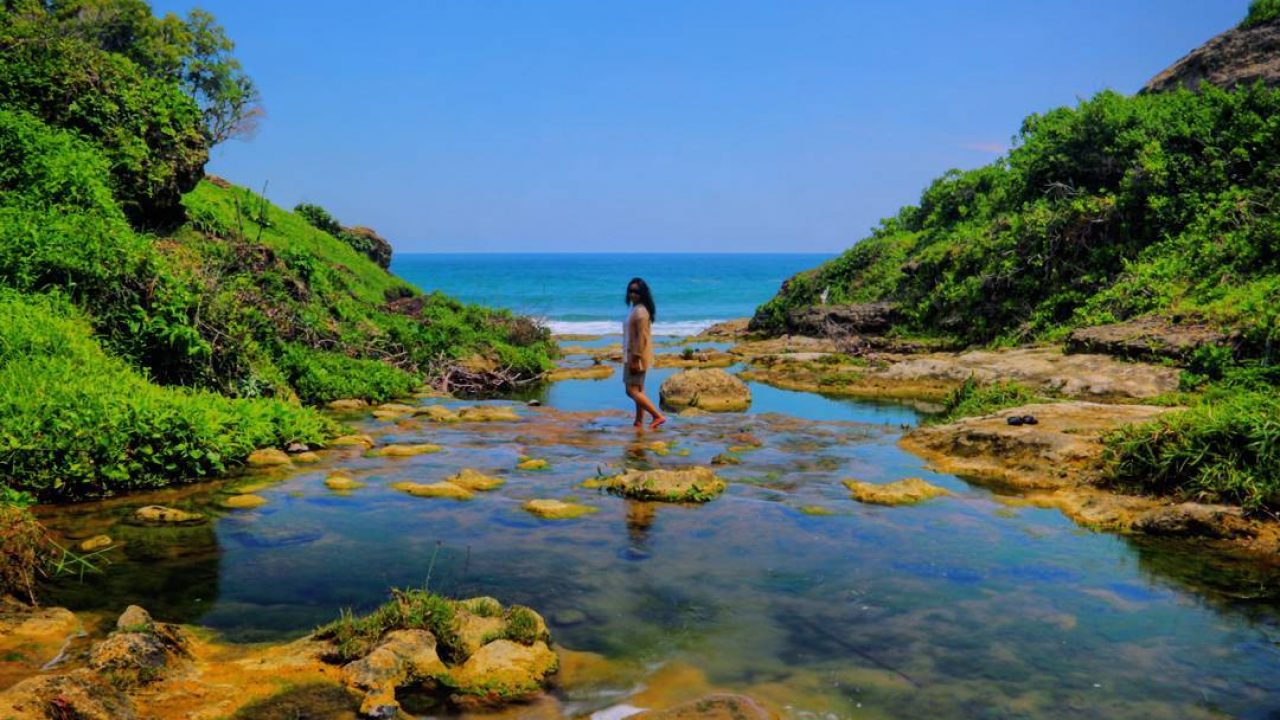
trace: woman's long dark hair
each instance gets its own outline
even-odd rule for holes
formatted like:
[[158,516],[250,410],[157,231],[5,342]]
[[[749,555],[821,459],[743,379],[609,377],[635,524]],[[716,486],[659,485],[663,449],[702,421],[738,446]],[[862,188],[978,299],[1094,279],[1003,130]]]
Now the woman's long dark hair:
[[646,282],[638,277],[634,277],[627,285],[627,294],[623,297],[627,305],[632,305],[629,295],[630,289],[634,286],[639,292],[639,298],[638,303],[645,307],[649,313],[651,322],[656,322],[656,310],[653,298],[650,290]]

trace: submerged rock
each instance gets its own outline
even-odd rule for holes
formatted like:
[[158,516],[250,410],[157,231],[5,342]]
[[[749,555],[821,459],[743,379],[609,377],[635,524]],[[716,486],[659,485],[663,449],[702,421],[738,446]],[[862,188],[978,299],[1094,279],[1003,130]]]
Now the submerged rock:
[[249,455],[245,462],[251,467],[271,467],[291,464],[292,460],[288,454],[282,450],[275,448],[265,448],[256,450]]
[[78,547],[81,552],[94,552],[109,547],[113,544],[112,538],[106,535],[97,535],[79,543]]
[[409,457],[424,454],[440,452],[443,448],[435,444],[423,443],[425,444],[392,444],[371,450],[366,454],[371,457]]
[[544,459],[521,457],[517,463],[516,468],[520,470],[545,470],[550,467],[549,463]]
[[522,508],[528,512],[544,519],[570,519],[597,512],[597,508],[551,499],[536,499],[525,502]]
[[709,695],[663,710],[651,710],[627,716],[633,720],[776,720],[777,715],[767,710],[753,699],[743,695],[719,693]]
[[321,458],[316,452],[310,451],[303,451],[292,457],[295,462],[307,464],[312,464],[320,462]]
[[472,406],[461,408],[458,412],[459,418],[465,422],[484,422],[517,421],[522,418],[509,406]]
[[234,509],[252,509],[267,504],[267,500],[259,495],[249,494],[241,494],[228,497],[223,500],[223,506]]
[[350,491],[364,487],[365,483],[356,480],[349,475],[343,472],[334,472],[325,479],[324,484],[331,490],[342,492]]
[[376,444],[372,437],[366,434],[360,434],[358,435],[347,435],[341,436],[330,441],[330,446],[363,446],[367,448],[371,448]]
[[472,491],[449,482],[441,482],[425,484],[412,482],[400,482],[392,485],[392,488],[409,494],[418,497],[445,498],[460,500],[469,500],[472,496]]
[[689,407],[715,412],[741,411],[750,407],[751,397],[750,390],[743,381],[719,369],[695,369],[681,372],[664,381],[660,389],[660,398],[663,405],[677,410]]
[[852,480],[844,480],[844,485],[849,488],[854,499],[864,503],[897,506],[895,505],[914,504],[930,498],[951,494],[946,490],[933,485],[919,478],[909,478],[882,485]]
[[720,496],[727,484],[706,467],[689,467],[680,469],[632,470],[616,476],[601,479],[602,486],[611,492],[636,499],[672,502],[705,502]]
[[442,405],[426,405],[415,409],[414,415],[420,417],[424,417],[433,422],[445,423],[460,422],[460,416],[452,410]]
[[141,507],[134,511],[130,517],[133,521],[145,524],[186,525],[204,522],[207,518],[202,514],[156,505]]

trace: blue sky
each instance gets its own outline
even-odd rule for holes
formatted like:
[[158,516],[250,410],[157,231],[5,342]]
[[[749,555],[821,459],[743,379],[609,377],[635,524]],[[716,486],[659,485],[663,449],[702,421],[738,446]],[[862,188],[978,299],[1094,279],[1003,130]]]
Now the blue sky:
[[[345,223],[371,225],[391,240],[398,252],[834,252],[846,248],[947,169],[985,165],[1008,144],[1024,116],[1111,89],[1133,93],[1152,75],[1244,16],[1249,0],[1078,0],[1069,3],[1002,0],[861,2],[716,0],[645,1],[391,0],[376,2],[203,0],[237,44],[237,55],[260,88],[268,115],[254,138],[216,147],[208,171],[258,189],[288,208],[303,200],[323,205]],[[189,1],[153,1],[157,12],[186,12]]]

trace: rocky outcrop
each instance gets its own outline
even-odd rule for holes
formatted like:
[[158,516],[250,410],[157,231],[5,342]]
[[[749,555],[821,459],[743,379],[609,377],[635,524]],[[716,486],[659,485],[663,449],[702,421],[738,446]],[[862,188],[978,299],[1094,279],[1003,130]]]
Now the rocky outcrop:
[[346,664],[342,669],[343,681],[346,686],[363,695],[360,711],[362,715],[372,718],[395,718],[401,709],[395,697],[396,689],[415,681],[430,681],[447,671],[438,654],[436,638],[428,631],[420,629],[390,631],[375,649],[366,656]]
[[392,247],[390,243],[371,228],[360,226],[343,228],[338,237],[358,252],[364,255],[384,269],[388,269],[392,255]]
[[1246,28],[1234,28],[1215,37],[1151,79],[1142,89],[1142,93],[1161,92],[1184,88],[1197,90],[1203,81],[1224,88],[1250,85],[1260,82],[1269,87],[1280,87],[1280,18]]
[[870,335],[881,334],[889,330],[898,318],[897,304],[886,302],[837,305],[817,305],[796,310],[788,313],[786,320],[787,333],[818,337],[832,337],[850,335]]
[[706,502],[719,496],[726,489],[726,484],[711,469],[704,467],[689,467],[676,469],[633,470],[614,476],[600,479],[597,484],[611,492],[635,499],[671,502]]
[[[1044,489],[1068,487],[1093,480],[1097,476],[1103,449],[1101,436],[1121,425],[1151,421],[1172,408],[1137,405],[1111,405],[1087,402],[1065,402],[1020,406],[984,416],[967,418],[948,424],[919,427],[904,435],[900,442],[904,448],[928,458],[936,469],[949,473],[1021,489]],[[1033,415],[1039,421],[1034,425],[1008,425],[1008,417]]]
[[25,719],[70,718],[77,720],[135,720],[138,715],[133,703],[127,695],[93,670],[80,669],[64,675],[41,675],[24,680],[0,694],[0,717]]
[[1204,324],[1178,324],[1163,318],[1149,317],[1126,322],[1077,329],[1070,334],[1065,346],[1068,353],[1096,353],[1137,360],[1154,360],[1171,359],[1185,364],[1199,348],[1206,346],[1230,346],[1232,338],[1218,328]]
[[713,412],[741,411],[749,408],[751,400],[750,390],[743,381],[719,369],[692,369],[676,374],[662,383],[660,390],[660,400],[664,406],[677,410],[689,407],[694,407]]

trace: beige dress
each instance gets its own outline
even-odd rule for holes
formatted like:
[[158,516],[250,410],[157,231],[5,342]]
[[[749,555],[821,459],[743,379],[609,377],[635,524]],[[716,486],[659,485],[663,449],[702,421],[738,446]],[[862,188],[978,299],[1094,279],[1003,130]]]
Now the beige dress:
[[[626,386],[644,385],[646,370],[653,365],[653,356],[651,336],[651,320],[647,309],[642,305],[634,305],[623,325],[623,381]],[[631,369],[631,360],[637,356],[641,362],[641,370],[637,372]]]

